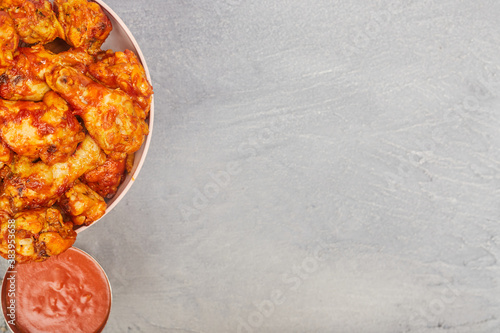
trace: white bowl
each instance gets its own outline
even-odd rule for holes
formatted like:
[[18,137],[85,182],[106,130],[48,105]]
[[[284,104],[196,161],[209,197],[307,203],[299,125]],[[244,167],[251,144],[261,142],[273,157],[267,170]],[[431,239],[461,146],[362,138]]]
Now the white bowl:
[[[102,50],[110,49],[114,51],[123,51],[126,49],[130,50],[136,54],[144,67],[148,79],[151,84],[151,77],[144,57],[134,37],[127,27],[114,11],[101,0],[95,0],[103,9],[112,23],[113,29],[105,42],[102,46]],[[147,154],[151,140],[153,127],[154,111],[154,94],[151,103],[151,107],[148,119],[146,121],[149,127],[149,132],[141,148],[135,154],[135,158],[133,167],[130,173],[128,173],[113,198],[107,201],[108,206],[105,215],[89,226],[82,226],[76,230],[77,233],[81,232],[99,221],[111,211],[127,193],[137,177],[143,164]]]

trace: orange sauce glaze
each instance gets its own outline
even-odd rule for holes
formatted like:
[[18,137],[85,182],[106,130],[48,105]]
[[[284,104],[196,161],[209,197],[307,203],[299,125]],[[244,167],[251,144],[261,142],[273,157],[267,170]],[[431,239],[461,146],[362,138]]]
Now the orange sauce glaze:
[[[108,280],[103,270],[92,258],[82,251],[75,248],[71,248],[61,254],[42,262],[35,262],[16,265],[15,283],[16,325],[12,328],[14,332],[54,332],[63,333],[68,332],[75,333],[80,332],[84,333],[99,332],[103,329],[108,317],[111,305],[111,292]],[[3,309],[5,314],[5,304],[9,304],[10,300],[4,287],[2,294]]]

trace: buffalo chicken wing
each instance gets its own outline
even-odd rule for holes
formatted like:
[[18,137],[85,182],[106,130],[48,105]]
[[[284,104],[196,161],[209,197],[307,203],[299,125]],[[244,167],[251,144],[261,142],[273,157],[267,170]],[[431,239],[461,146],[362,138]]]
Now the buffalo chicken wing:
[[76,181],[74,186],[64,193],[64,195],[60,198],[58,203],[64,211],[70,215],[72,220],[75,225],[89,225],[100,218],[104,215],[107,207],[106,203],[102,197],[88,186],[80,181]]
[[3,141],[17,154],[28,157],[33,160],[40,158],[44,162],[49,165],[65,161],[75,150],[77,146],[85,137],[82,127],[73,115],[66,102],[54,92],[50,92],[45,95],[43,102],[11,101],[0,100],[0,135]]
[[91,54],[95,54],[100,51],[100,48],[112,30],[112,26],[109,19],[98,4],[94,2],[90,2],[86,0],[55,0],[54,5],[56,13],[65,33],[67,43],[77,48],[84,48]]
[[2,0],[2,7],[5,8],[14,22],[16,30],[22,41],[28,44],[34,44],[39,43],[44,44],[53,41],[56,37],[64,38],[64,31],[55,14],[52,8],[51,2],[47,0]]
[[45,80],[45,74],[50,71],[56,66],[63,65],[72,66],[83,72],[87,72],[87,66],[94,62],[94,57],[79,49],[71,49],[67,51],[55,54],[47,50],[42,45],[38,45],[30,48],[24,47],[18,49],[12,63],[0,77],[0,96],[5,99],[10,100],[19,100],[40,101],[50,89]]
[[137,103],[139,107],[137,110],[138,116],[142,119],[146,118],[150,109],[151,99],[153,92],[152,87],[147,78],[144,68],[135,54],[129,50],[122,52],[113,52],[109,50],[96,56],[97,61],[89,66],[89,73],[100,82],[110,88],[114,89],[119,88],[130,96],[133,101]]
[[[51,256],[60,254],[73,245],[76,239],[76,233],[71,222],[64,222],[60,211],[54,208],[44,208],[40,209],[28,210],[10,216],[8,209],[1,209],[3,214],[0,214],[0,253],[4,258],[8,258],[9,240],[10,228],[14,228],[15,242],[15,258],[16,262],[42,261]],[[0,198],[0,206],[7,206],[6,197]],[[15,223],[8,223],[12,221]]]
[[25,157],[17,157],[11,167],[11,172],[4,181],[3,188],[4,193],[12,200],[14,210],[19,211],[26,209],[32,209],[52,206],[63,193],[67,191],[80,176],[104,163],[106,158],[104,154],[96,143],[87,135],[73,155],[69,157],[67,161],[50,166],[42,162],[33,163]]
[[137,114],[137,107],[125,92],[108,88],[101,84],[94,81],[85,75],[71,67],[60,67],[55,68],[50,74],[46,74],[46,80],[50,87],[64,98],[75,109],[75,113],[81,116],[89,133],[106,153],[112,152],[133,153],[140,148],[148,131],[147,124]]
[[110,154],[107,158],[104,164],[84,174],[81,178],[82,181],[104,198],[111,198],[116,192],[124,177],[125,173],[127,158],[127,154]]

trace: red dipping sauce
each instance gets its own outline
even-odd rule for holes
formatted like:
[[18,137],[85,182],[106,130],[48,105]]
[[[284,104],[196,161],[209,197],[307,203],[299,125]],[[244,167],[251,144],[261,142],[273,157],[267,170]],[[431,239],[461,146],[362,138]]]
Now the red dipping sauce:
[[103,269],[92,257],[81,250],[72,247],[60,255],[50,258],[43,262],[16,264],[13,269],[9,269],[5,276],[2,287],[2,308],[6,320],[13,332],[32,333],[36,332],[59,333],[69,332],[74,333],[96,333],[101,332],[105,325],[111,308],[111,291],[109,282]]

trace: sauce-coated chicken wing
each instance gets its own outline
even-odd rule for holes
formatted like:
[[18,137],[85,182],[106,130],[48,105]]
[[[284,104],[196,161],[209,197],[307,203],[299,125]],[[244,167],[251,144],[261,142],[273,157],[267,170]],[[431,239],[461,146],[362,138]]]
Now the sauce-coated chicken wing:
[[[24,211],[11,216],[5,210],[0,208],[4,213],[0,215],[0,255],[7,259],[9,247],[9,234],[15,234],[15,261],[19,262],[38,261],[42,261],[53,255],[60,254],[73,245],[76,239],[76,233],[71,222],[64,222],[61,214],[56,208],[46,208]],[[2,197],[0,200],[0,206],[4,206],[6,198]],[[10,229],[16,231],[11,233]]]
[[22,56],[15,56],[15,65],[6,69],[6,70],[0,77],[0,97],[4,99],[14,101],[18,100],[33,101],[39,101],[43,99],[43,97],[50,89],[44,80],[31,75],[28,71],[21,69],[29,67],[29,62]]
[[58,18],[64,30],[66,37],[66,42],[74,47],[87,49],[90,54],[95,54],[100,51],[100,48],[108,36],[112,29],[111,22],[98,4],[84,0],[54,0],[54,7]]
[[0,100],[0,135],[3,141],[17,154],[28,157],[33,160],[40,158],[45,163],[49,165],[66,161],[71,154],[75,151],[78,144],[86,137],[82,127],[69,108],[65,100],[50,90],[45,96],[43,102],[11,101]]
[[55,14],[52,8],[51,2],[47,0],[2,0],[2,7],[6,8],[7,12],[14,21],[16,30],[22,41],[28,44],[32,44],[39,43],[44,44],[53,41],[56,37],[64,38],[64,31]]
[[147,125],[137,114],[137,107],[126,93],[120,90],[114,90],[94,81],[71,67],[56,67],[50,74],[46,73],[46,80],[50,87],[59,94],[74,108],[74,112],[80,115],[89,133],[106,153],[113,152],[133,153],[140,148],[148,131]]
[[87,66],[94,62],[94,58],[81,49],[71,49],[67,51],[55,54],[47,50],[41,45],[37,45],[30,48],[23,47],[18,49],[14,58],[13,63],[0,77],[0,96],[5,99],[10,100],[18,100],[41,101],[43,97],[50,89],[45,80],[45,74],[51,71],[55,66],[64,65],[71,66],[83,72],[87,72]]
[[137,114],[140,118],[145,119],[149,113],[151,102],[151,97],[153,93],[153,89],[147,78],[144,68],[135,54],[129,50],[122,52],[113,52],[109,50],[100,54],[96,58],[96,62],[89,66],[89,73],[96,79],[108,87],[114,89],[119,88],[130,96],[133,101],[137,103],[141,111]]
[[89,225],[100,218],[104,215],[107,207],[106,203],[102,197],[88,186],[80,181],[76,181],[74,186],[64,193],[58,202],[62,209],[71,216],[72,221],[76,225]]
[[70,156],[66,162],[56,164],[49,166],[42,162],[33,163],[25,157],[17,157],[12,164],[11,169],[12,173],[5,178],[3,186],[3,193],[7,195],[12,201],[14,210],[19,211],[26,209],[32,209],[44,207],[49,207],[54,204],[61,195],[69,189],[78,178],[86,172],[92,170],[105,162],[106,156],[92,138],[87,135],[83,141],[78,147],[74,154]]
[[111,154],[107,158],[105,163],[97,168],[86,173],[81,178],[81,180],[100,195],[105,198],[111,198],[116,192],[124,177],[127,158],[127,154]]

